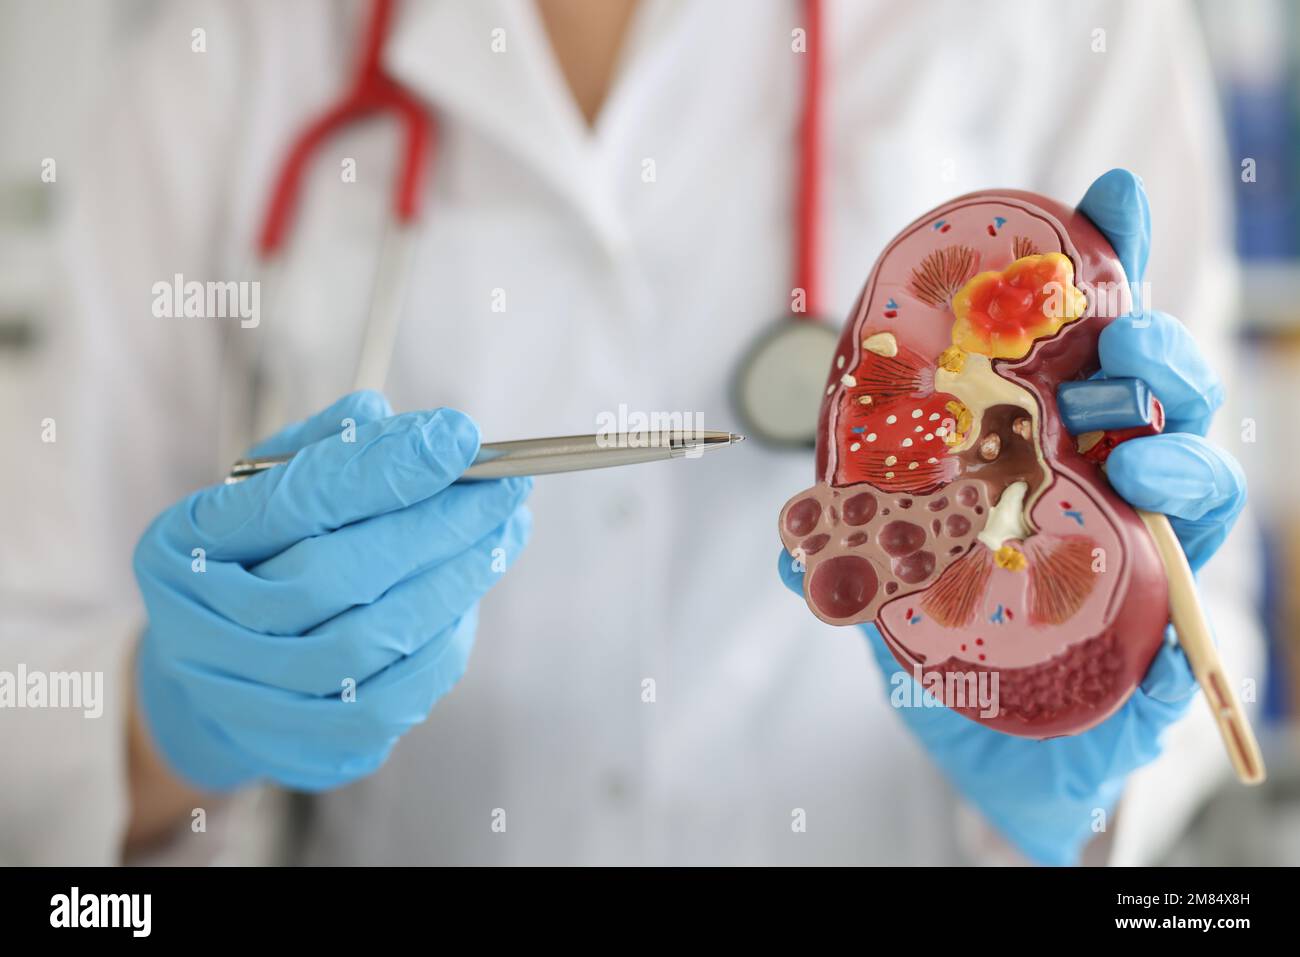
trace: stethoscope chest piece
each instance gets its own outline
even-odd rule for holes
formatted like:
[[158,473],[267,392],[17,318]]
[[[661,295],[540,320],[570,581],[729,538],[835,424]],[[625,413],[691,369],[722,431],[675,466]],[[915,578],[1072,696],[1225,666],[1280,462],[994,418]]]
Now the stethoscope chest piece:
[[746,431],[769,445],[792,447],[811,447],[815,445],[820,406],[825,393],[827,369],[831,367],[840,333],[827,322],[807,317],[789,317],[781,320],[755,342],[739,364],[733,385],[734,403]]

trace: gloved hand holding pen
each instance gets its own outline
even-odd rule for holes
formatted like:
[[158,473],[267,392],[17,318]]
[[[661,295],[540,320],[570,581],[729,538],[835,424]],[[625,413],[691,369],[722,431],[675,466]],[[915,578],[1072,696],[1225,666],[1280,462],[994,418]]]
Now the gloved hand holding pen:
[[262,778],[305,790],[329,789],[368,774],[380,766],[399,737],[422,719],[463,675],[474,638],[478,604],[528,539],[531,517],[523,503],[532,486],[529,478],[453,484],[479,451],[479,431],[469,417],[450,409],[395,415],[380,394],[360,391],[253,449],[259,455],[299,452],[290,464],[244,482],[202,489],[160,514],[141,539],[135,553],[135,572],[150,618],[138,657],[138,695],[146,723],[167,764],[187,783],[206,790],[229,790]]
[[[1129,774],[1159,755],[1162,732],[1185,713],[1198,686],[1171,630],[1140,686],[1118,712],[1097,727],[1078,735],[1041,741],[1003,735],[941,707],[899,709],[900,716],[968,801],[1024,854],[1041,863],[1064,864],[1076,862],[1085,843],[1092,836],[1097,809],[1113,810]],[[1240,468],[1227,453],[1203,439],[1212,415],[1223,402],[1223,388],[1188,332],[1176,319],[1157,312],[1115,319],[1102,333],[1099,350],[1103,376],[1143,379],[1165,407],[1165,434],[1129,440],[1116,448],[1107,461],[1107,475],[1117,493],[1137,508],[1167,514],[1193,569],[1201,567],[1223,541],[1245,502],[1245,483]],[[1079,206],[1109,240],[1132,282],[1143,278],[1150,242],[1150,217],[1144,188],[1133,174],[1117,169],[1096,180]],[[869,645],[887,681],[901,670],[877,629],[866,624]],[[802,575],[794,570],[791,557],[783,551],[778,567],[786,584],[802,594]]]

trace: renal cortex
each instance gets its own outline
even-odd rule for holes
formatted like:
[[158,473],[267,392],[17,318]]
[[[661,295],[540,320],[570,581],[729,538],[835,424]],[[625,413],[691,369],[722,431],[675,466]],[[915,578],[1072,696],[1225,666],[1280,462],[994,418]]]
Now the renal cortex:
[[[1058,383],[1097,372],[1099,331],[1132,303],[1123,269],[1103,236],[1081,213],[1041,196],[1012,190],[966,195],[932,211],[903,230],[880,257],[841,336],[820,409],[815,485],[793,496],[780,512],[779,530],[787,550],[805,566],[804,596],[815,615],[834,625],[874,622],[901,666],[948,706],[971,719],[1007,733],[1039,738],[1082,732],[1114,713],[1132,693],[1158,650],[1168,618],[1166,578],[1153,542],[1133,509],[1113,494],[1098,463],[1085,457],[1059,420],[1055,397]],[[995,708],[979,703],[991,686]]]

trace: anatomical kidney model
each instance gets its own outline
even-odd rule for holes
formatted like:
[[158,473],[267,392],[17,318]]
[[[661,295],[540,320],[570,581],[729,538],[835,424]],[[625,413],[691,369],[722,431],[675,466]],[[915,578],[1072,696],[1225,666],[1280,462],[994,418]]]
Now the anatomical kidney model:
[[[1106,323],[1130,310],[1129,288],[1120,263],[1102,235],[1081,213],[1038,195],[1003,190],[971,194],[943,205],[907,227],[882,254],[839,341],[820,413],[814,486],[792,497],[780,512],[779,531],[787,550],[806,566],[804,596],[817,617],[837,626],[874,621],[899,663],[957,712],[1003,732],[1038,738],[1078,733],[1106,719],[1132,694],[1158,649],[1169,617],[1167,581],[1159,552],[1138,514],[1111,490],[1099,465],[1064,428],[1055,402],[1059,383],[1087,378],[1098,369],[1097,340]],[[997,676],[997,713],[991,716],[975,698],[957,699],[969,676]]]

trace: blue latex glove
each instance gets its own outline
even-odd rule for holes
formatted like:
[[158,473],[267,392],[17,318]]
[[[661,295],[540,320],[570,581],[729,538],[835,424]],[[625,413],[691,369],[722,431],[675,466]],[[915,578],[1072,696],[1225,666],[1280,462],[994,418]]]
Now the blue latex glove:
[[[1018,849],[1035,861],[1050,864],[1076,863],[1103,810],[1108,821],[1129,773],[1158,756],[1162,731],[1184,714],[1198,686],[1171,630],[1141,685],[1114,716],[1086,733],[1042,742],[995,732],[943,707],[899,708],[900,716],[969,802]],[[1161,314],[1115,320],[1102,334],[1100,349],[1104,375],[1144,378],[1167,409],[1167,433],[1122,443],[1109,457],[1108,475],[1117,492],[1134,506],[1167,513],[1195,569],[1218,548],[1245,502],[1245,483],[1240,469],[1231,457],[1202,438],[1213,412],[1223,401],[1223,389],[1191,337],[1176,320]],[[1132,282],[1143,275],[1150,245],[1150,211],[1141,181],[1125,170],[1111,170],[1092,185],[1079,206],[1110,240]],[[874,625],[862,626],[890,691],[893,676],[910,683],[914,680],[899,666]],[[802,572],[794,570],[792,557],[782,550],[778,567],[785,584],[802,595]]]
[[[463,674],[474,638],[479,598],[496,582],[528,538],[532,518],[522,504],[532,485],[528,478],[452,485],[479,451],[479,430],[467,416],[449,409],[394,415],[382,395],[365,391],[347,396],[323,412],[278,434],[251,454],[298,453],[290,463],[236,484],[202,489],[159,515],[135,550],[135,572],[150,620],[138,657],[138,692],[144,716],[163,755],[177,773],[203,790],[228,790],[264,777],[306,791],[331,788],[375,771],[404,732],[421,722]],[[193,550],[202,548],[203,571]]]

